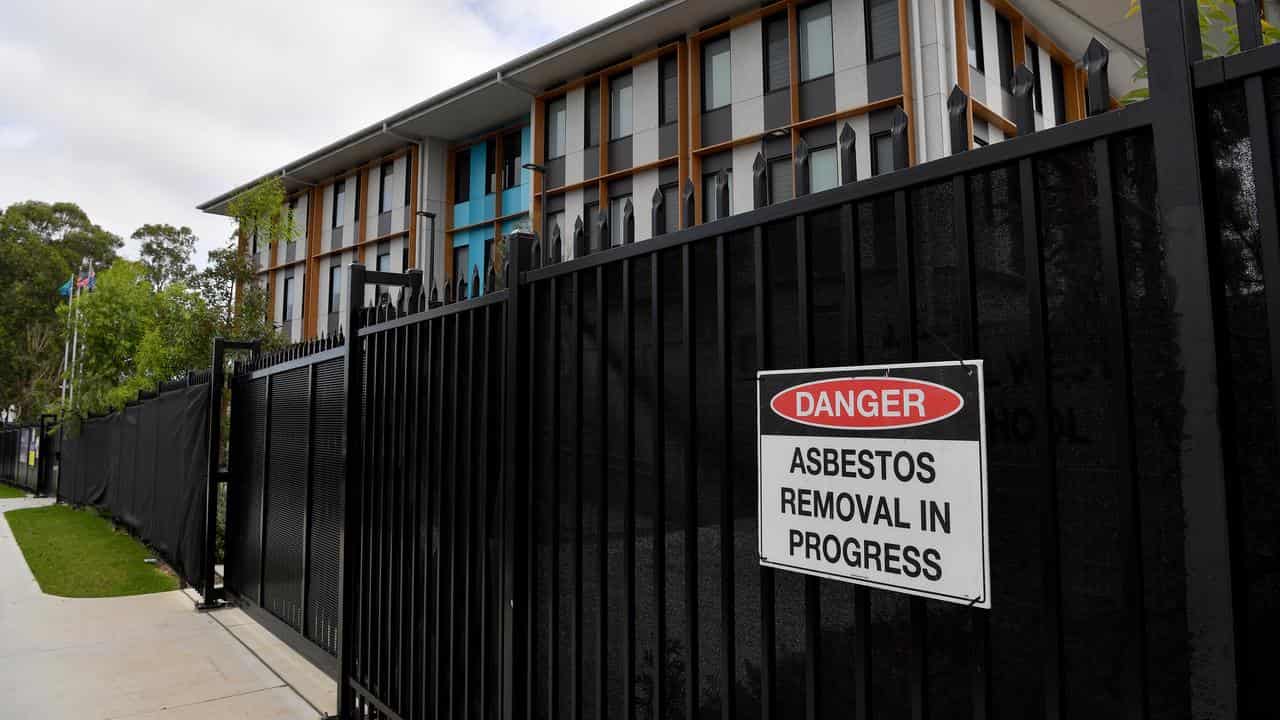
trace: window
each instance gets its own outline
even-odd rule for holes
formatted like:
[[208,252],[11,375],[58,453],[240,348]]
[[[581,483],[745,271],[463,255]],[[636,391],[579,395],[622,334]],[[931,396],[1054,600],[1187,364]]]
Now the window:
[[259,253],[259,230],[255,227],[251,234],[251,253],[255,255]]
[[331,313],[339,312],[341,308],[342,282],[341,271],[341,265],[336,261],[329,267],[328,281],[329,285],[328,312]]
[[770,204],[785,202],[793,199],[794,191],[792,159],[789,155],[769,160],[768,170],[769,174],[769,189],[770,195],[768,199]]
[[392,188],[392,182],[394,175],[394,164],[389,162],[383,164],[381,168],[379,192],[379,214],[390,211],[392,202],[391,196]]
[[522,150],[522,131],[517,131],[504,135],[503,140],[503,189],[516,187],[522,184],[522,171],[521,167],[523,163]]
[[898,22],[898,0],[866,0],[866,17],[868,63],[900,55],[900,42]]
[[294,319],[294,306],[293,295],[294,277],[285,277],[283,287],[283,312],[282,321],[288,322]]
[[376,260],[376,271],[381,272],[391,272],[391,254],[389,250],[379,253]]
[[619,246],[623,244],[625,237],[624,214],[624,207],[631,196],[627,195],[613,198],[610,199],[610,246]]
[[471,173],[471,155],[472,149],[468,148],[457,152],[455,156],[455,164],[454,171],[455,175],[454,198],[454,203],[461,203],[468,202],[470,197]]
[[731,101],[731,81],[732,75],[730,38],[725,36],[705,44],[703,51],[703,111],[710,111],[729,105]]
[[404,171],[405,179],[403,185],[403,207],[409,207],[411,203],[412,156],[406,155],[404,163]]
[[814,193],[838,187],[839,182],[839,176],[837,168],[837,148],[833,145],[810,151],[809,160],[809,180],[810,192]]
[[1063,124],[1066,120],[1066,109],[1064,79],[1062,66],[1054,60],[1051,64],[1051,80],[1054,103],[1055,119],[1055,124]]
[[597,224],[598,204],[594,202],[584,204],[583,221],[584,219],[584,233],[587,247],[590,249],[597,249],[601,247],[599,240]]
[[489,238],[484,241],[484,250],[483,265],[481,268],[481,274],[487,279],[488,272],[492,262],[492,253],[494,241],[493,238]]
[[[800,55],[800,80],[804,82],[832,74],[834,70],[831,7],[830,2],[822,2],[800,9],[798,14]],[[894,46],[898,44],[895,31],[893,40]],[[895,26],[897,10],[894,2]]]
[[343,216],[342,209],[345,203],[345,180],[338,180],[334,185],[334,201],[331,214],[331,227],[336,228],[343,226]]
[[660,96],[660,125],[666,125],[677,122],[679,109],[679,91],[677,58],[673,56],[666,56],[661,59],[659,64],[660,80],[659,90]]
[[[301,229],[305,230],[305,228],[298,228],[295,224],[295,213],[298,203],[297,198],[289,199],[288,208],[288,219],[289,227],[297,229]],[[295,242],[297,238],[291,236],[288,242]]]
[[490,138],[484,144],[486,173],[485,180],[485,194],[488,195],[494,193],[497,185],[496,164],[497,143],[495,138]]
[[406,271],[410,268],[409,255],[409,250],[406,244],[402,249],[401,264],[401,270]]
[[1026,55],[1029,60],[1028,64],[1034,78],[1033,90],[1034,108],[1036,112],[1043,112],[1043,103],[1041,83],[1039,47],[1032,41],[1028,40],[1026,44]]
[[592,83],[586,90],[586,94],[584,125],[584,145],[588,148],[599,146],[600,137],[600,89],[598,84]]
[[630,136],[633,131],[634,110],[633,105],[633,82],[631,72],[610,79],[610,139],[614,140]]
[[999,58],[1000,74],[999,80],[1001,89],[1007,92],[1011,92],[1013,65],[1012,34],[1011,24],[1007,18],[997,12],[996,16],[997,46]]
[[543,244],[549,258],[553,255],[555,230],[558,228],[560,232],[560,244],[562,257],[558,259],[564,259],[570,251],[571,239],[568,235],[568,229],[564,224],[564,211],[547,213],[544,222],[545,226]]
[[680,211],[678,185],[673,183],[660,187],[663,198],[663,208],[665,225],[661,228],[654,228],[654,234],[656,235],[674,232],[679,229],[679,217]]
[[985,64],[983,48],[983,29],[981,17],[981,0],[966,0],[967,18],[967,45],[969,65],[981,72],[985,72]]
[[893,143],[892,134],[888,131],[871,135],[872,161],[872,176],[894,171]]
[[466,280],[469,284],[470,280],[469,255],[469,246],[463,246],[455,247],[453,251],[453,273],[454,277],[453,282],[455,288],[459,280]]
[[359,174],[354,179],[353,193],[354,207],[353,219],[358,219],[360,216],[360,209],[361,199],[360,195]]
[[732,170],[725,172],[728,183],[729,206],[724,216],[718,213],[716,193],[716,178],[719,173],[709,173],[703,176],[703,210],[704,222],[709,222],[725,218],[732,214]]
[[566,154],[567,136],[567,121],[566,98],[562,97],[549,103],[546,112],[546,129],[547,159],[562,157]]
[[789,33],[786,13],[781,13],[766,20],[764,24],[765,68],[765,91],[770,92],[788,87],[790,83],[789,54]]

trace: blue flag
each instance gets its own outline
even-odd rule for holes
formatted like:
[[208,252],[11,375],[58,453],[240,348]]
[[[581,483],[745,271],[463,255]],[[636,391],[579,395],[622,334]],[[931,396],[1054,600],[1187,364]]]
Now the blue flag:
[[60,295],[66,297],[71,297],[74,277],[70,279],[60,287],[59,292]]

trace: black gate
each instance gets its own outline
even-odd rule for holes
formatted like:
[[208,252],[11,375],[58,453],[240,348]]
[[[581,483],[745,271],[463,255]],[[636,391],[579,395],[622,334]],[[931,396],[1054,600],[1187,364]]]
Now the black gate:
[[296,346],[237,365],[231,381],[231,432],[227,497],[224,589],[240,606],[326,671],[336,675],[339,632],[339,557],[341,538],[345,393],[342,382],[344,350],[340,338]]

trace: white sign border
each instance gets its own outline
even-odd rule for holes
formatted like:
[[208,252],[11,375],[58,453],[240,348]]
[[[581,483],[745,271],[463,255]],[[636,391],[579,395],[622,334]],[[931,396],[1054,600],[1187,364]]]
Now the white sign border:
[[[826,367],[759,370],[756,377],[757,462],[757,559],[760,566],[845,582],[920,597],[991,610],[991,590],[989,557],[990,545],[988,519],[989,505],[984,360],[971,360]],[[765,559],[763,553],[763,516],[762,415],[760,378],[772,376],[819,373],[886,371],[883,376],[892,377],[893,370],[956,366],[976,368],[978,388],[980,483],[980,513],[983,591],[979,597],[973,598],[929,592],[866,579],[852,574],[842,575],[782,564]]]

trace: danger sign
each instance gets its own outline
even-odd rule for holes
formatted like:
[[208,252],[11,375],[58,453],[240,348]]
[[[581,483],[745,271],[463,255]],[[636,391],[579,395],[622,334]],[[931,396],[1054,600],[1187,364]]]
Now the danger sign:
[[982,361],[947,362],[759,372],[758,377],[759,489],[759,558],[763,565],[985,608],[990,608],[983,372]]

